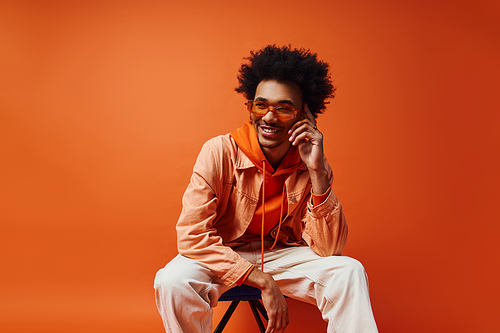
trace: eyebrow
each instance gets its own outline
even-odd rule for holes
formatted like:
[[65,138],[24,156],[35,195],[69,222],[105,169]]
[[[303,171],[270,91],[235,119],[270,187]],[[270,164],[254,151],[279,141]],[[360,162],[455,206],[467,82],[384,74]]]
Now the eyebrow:
[[[285,104],[290,104],[294,106],[296,105],[290,100],[280,100],[279,99],[278,104],[287,103]],[[255,97],[255,101],[264,101],[268,102],[269,101],[265,98],[261,97],[257,97],[256,99]]]

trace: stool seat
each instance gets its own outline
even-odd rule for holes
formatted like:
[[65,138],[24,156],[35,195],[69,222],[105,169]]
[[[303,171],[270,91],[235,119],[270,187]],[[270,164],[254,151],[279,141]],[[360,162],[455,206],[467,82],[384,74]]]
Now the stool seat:
[[265,308],[259,300],[261,299],[261,291],[257,288],[246,285],[243,285],[231,288],[224,293],[219,297],[219,301],[230,301],[232,302],[226,311],[223,317],[214,331],[214,333],[218,333],[222,332],[230,318],[240,301],[247,301],[251,308],[253,314],[261,333],[265,333],[265,327],[262,321],[261,314],[267,322],[268,318]]
[[257,300],[261,299],[261,290],[255,287],[248,286],[248,285],[243,284],[238,287],[234,287],[228,290],[220,296],[219,301],[232,301],[237,300],[244,301],[253,300]]

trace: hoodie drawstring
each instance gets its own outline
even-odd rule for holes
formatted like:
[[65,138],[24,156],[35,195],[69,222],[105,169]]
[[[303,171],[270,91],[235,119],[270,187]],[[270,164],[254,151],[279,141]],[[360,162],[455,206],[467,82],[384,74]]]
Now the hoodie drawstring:
[[[264,240],[265,218],[265,190],[266,170],[265,166],[267,161],[263,160],[263,174],[262,197],[262,212],[261,235],[261,271],[264,272]],[[279,221],[278,228],[273,244],[270,248],[271,251],[275,246],[277,242],[282,222],[283,218],[283,198],[285,195],[285,190],[286,188],[284,184],[282,193],[280,211],[280,217]]]
[[266,170],[265,168],[266,164],[264,159],[263,164],[263,176],[262,205],[262,214],[261,235],[261,270],[263,273],[264,269],[264,236],[265,216],[265,184]]
[[271,251],[275,246],[277,242],[280,231],[281,226],[283,218],[283,198],[285,195],[285,190],[286,188],[284,184],[283,188],[281,204],[280,211],[280,218],[278,226],[278,228],[275,239],[273,244],[270,248]]

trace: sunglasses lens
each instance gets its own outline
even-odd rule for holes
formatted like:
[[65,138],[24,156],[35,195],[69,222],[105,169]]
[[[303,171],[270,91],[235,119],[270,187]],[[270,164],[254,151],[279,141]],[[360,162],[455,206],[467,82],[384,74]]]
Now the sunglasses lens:
[[293,118],[294,116],[294,112],[293,108],[286,106],[277,106],[276,109],[276,114],[278,118],[279,119],[284,120],[288,120]]
[[252,102],[252,111],[257,114],[260,115],[264,115],[268,112],[269,106],[269,104],[261,101],[256,101]]

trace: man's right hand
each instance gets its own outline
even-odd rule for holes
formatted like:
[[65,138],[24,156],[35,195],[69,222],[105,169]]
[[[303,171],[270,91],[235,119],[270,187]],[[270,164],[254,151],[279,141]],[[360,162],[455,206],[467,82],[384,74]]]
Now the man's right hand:
[[255,268],[252,271],[247,278],[244,283],[257,288],[261,290],[263,304],[267,312],[269,320],[266,331],[265,333],[276,333],[283,332],[289,323],[288,308],[286,301],[277,284],[271,276]]

